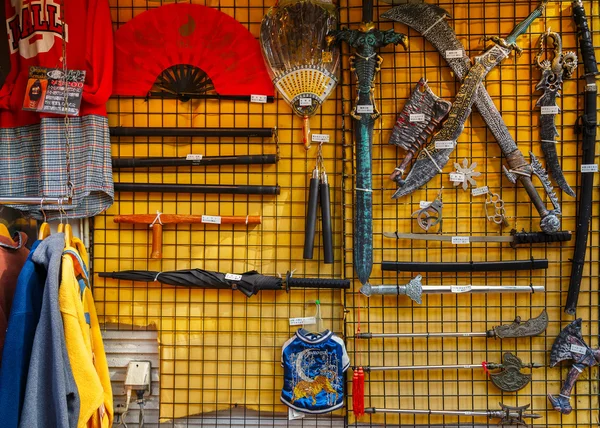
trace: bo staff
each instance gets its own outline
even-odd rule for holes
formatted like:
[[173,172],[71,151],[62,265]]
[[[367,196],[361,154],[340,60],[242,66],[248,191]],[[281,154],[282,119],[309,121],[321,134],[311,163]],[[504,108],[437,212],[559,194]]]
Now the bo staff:
[[273,137],[276,131],[272,128],[237,128],[233,129],[213,128],[184,128],[162,127],[151,127],[147,128],[139,127],[110,127],[110,136],[125,136],[156,137],[260,137],[264,138]]
[[[596,129],[597,123],[597,90],[596,77],[598,71],[592,39],[592,35],[589,29],[585,12],[582,2],[575,0],[573,4],[573,17],[578,29],[579,43],[584,65],[585,75],[584,112],[582,118],[583,137],[582,146],[582,165],[593,165],[595,161]],[[592,212],[594,172],[582,173],[582,182],[579,201],[579,215],[577,222],[574,253],[572,259],[572,267],[565,311],[569,315],[575,315],[581,283],[587,245],[589,227]]]
[[168,224],[214,224],[218,225],[227,224],[241,224],[250,225],[261,224],[261,216],[210,216],[204,215],[200,216],[192,215],[175,215],[158,213],[157,215],[150,214],[118,215],[113,218],[114,223],[143,224],[152,227],[152,247],[151,258],[158,259],[162,258],[162,235],[163,225]]
[[279,195],[281,187],[277,186],[236,185],[216,185],[172,184],[133,183],[132,183],[114,183],[114,192],[146,192],[175,193],[195,193],[218,194],[234,194],[257,195]]
[[278,162],[278,156],[274,154],[266,155],[221,156],[213,156],[191,155],[184,157],[159,157],[137,158],[112,158],[112,164],[113,169],[125,168],[162,167],[212,166],[229,165],[275,164]]

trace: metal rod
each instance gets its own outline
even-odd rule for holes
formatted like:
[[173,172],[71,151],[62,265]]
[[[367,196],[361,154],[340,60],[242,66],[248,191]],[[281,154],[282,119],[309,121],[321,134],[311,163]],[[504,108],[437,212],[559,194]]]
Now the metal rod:
[[376,366],[364,367],[365,372],[380,371],[401,371],[424,370],[434,370],[441,369],[439,370],[454,369],[471,369],[482,368],[482,364],[466,364],[462,365],[424,365],[402,366]]
[[368,339],[373,338],[419,338],[426,337],[424,338],[433,337],[487,337],[489,333],[485,332],[453,332],[445,333],[441,332],[439,333],[360,333],[356,334],[356,338]]
[[110,136],[129,136],[152,137],[244,137],[272,137],[274,134],[274,128],[237,128],[233,129],[215,128],[184,128],[152,127],[146,128],[140,127],[110,127]]
[[525,286],[484,286],[462,285],[439,285],[437,286],[423,286],[422,293],[439,293],[443,294],[450,293],[458,294],[463,293],[494,293],[513,292],[517,293],[528,292],[532,293],[537,292],[545,292],[545,286],[533,286],[529,285]]
[[413,414],[436,415],[453,415],[476,416],[488,416],[488,411],[471,411],[429,410],[423,410],[415,409],[411,410],[401,409],[393,409],[371,408],[365,409],[365,413],[385,413],[408,414]]
[[62,204],[66,205],[71,204],[71,200],[67,198],[59,198],[25,197],[0,197],[0,204],[7,204],[30,205],[58,205]]

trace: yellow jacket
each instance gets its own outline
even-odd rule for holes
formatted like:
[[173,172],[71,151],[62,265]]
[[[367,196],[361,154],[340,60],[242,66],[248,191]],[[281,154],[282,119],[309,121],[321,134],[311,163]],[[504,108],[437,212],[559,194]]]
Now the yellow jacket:
[[67,351],[80,398],[80,410],[77,428],[107,428],[112,425],[113,413],[112,392],[107,362],[96,313],[92,294],[90,290],[86,266],[78,251],[73,247],[66,247],[62,257],[61,276],[61,282],[59,290],[59,305],[63,320]]

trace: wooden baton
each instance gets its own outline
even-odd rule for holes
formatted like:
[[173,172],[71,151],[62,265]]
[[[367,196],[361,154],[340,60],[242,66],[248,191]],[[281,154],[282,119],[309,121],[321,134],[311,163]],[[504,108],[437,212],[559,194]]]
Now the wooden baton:
[[214,224],[218,225],[229,224],[239,224],[250,225],[261,224],[261,216],[233,216],[185,215],[163,214],[134,214],[132,215],[118,215],[113,218],[114,223],[143,224],[152,227],[152,247],[151,258],[156,259],[162,258],[162,235],[163,225],[170,224]]

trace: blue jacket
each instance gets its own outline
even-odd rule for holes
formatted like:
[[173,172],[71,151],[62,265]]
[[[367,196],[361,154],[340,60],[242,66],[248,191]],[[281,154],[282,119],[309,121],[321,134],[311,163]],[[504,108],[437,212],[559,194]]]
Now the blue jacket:
[[0,371],[0,420],[4,428],[17,428],[24,398],[27,376],[35,332],[39,320],[46,274],[46,270],[41,266],[37,266],[32,260],[32,256],[40,241],[36,241],[33,245],[18,278],[7,329]]

